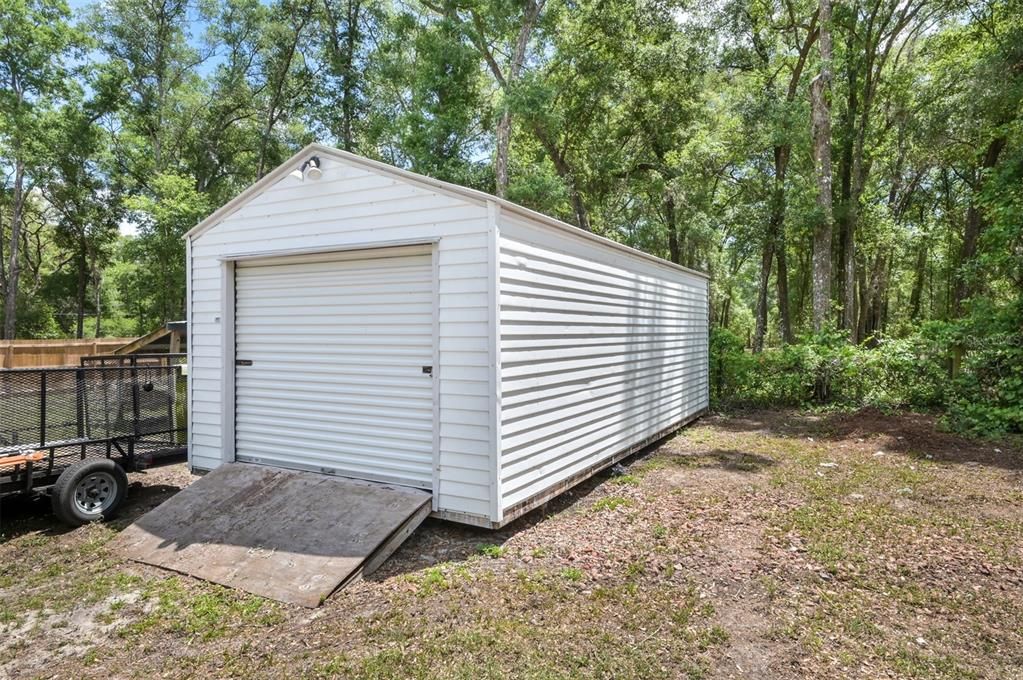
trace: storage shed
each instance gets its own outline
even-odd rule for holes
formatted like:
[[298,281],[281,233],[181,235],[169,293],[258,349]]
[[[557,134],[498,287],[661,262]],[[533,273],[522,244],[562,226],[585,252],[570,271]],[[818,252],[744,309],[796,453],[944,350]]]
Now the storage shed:
[[418,488],[431,492],[434,516],[485,527],[499,527],[607,466],[699,416],[708,406],[708,279],[703,273],[680,267],[487,194],[446,183],[331,148],[311,144],[187,233],[189,394],[189,459],[192,469],[207,471],[233,460]]

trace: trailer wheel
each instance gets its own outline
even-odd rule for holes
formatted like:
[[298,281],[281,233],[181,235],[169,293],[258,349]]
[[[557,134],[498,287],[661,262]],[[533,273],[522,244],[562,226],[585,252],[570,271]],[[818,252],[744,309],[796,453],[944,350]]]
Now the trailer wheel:
[[122,467],[112,460],[104,458],[81,460],[67,468],[59,477],[52,490],[52,505],[54,513],[62,522],[72,526],[78,526],[112,517],[125,497],[128,484],[127,476]]

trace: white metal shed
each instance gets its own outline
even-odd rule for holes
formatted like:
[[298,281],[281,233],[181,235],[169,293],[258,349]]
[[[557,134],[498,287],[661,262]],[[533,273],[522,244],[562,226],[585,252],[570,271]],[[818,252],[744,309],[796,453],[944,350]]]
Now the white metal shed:
[[[708,407],[708,277],[481,192],[446,183],[317,144],[310,145],[187,233],[189,393],[189,461],[193,469],[210,470],[234,460],[417,487],[431,492],[434,515],[487,528],[501,526],[599,470],[694,419]],[[300,168],[314,157],[319,166],[303,179]]]

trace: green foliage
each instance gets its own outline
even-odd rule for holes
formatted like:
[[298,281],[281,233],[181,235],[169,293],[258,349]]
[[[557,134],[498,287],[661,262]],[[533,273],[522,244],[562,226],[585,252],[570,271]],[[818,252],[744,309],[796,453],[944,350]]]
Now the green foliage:
[[947,418],[957,429],[980,435],[992,435],[1023,432],[1023,309],[998,309],[983,305],[977,299],[972,315],[950,329],[950,344],[962,353],[962,360],[950,390]]
[[505,548],[502,546],[494,544],[480,544],[476,549],[476,551],[479,555],[491,558],[501,558],[505,553]]
[[153,194],[134,197],[126,202],[137,225],[138,235],[126,244],[125,255],[133,266],[120,281],[122,298],[135,300],[139,320],[144,327],[184,318],[184,234],[210,212],[208,197],[196,190],[193,177],[165,173],[156,175],[149,182]]
[[835,7],[831,137],[835,215],[829,328],[843,329],[786,343],[811,328],[811,241],[821,217],[811,143],[809,85],[821,68],[816,0],[723,3],[694,11],[686,2],[453,0],[406,3],[393,0],[165,0],[113,0],[73,11],[63,0],[0,0],[0,287],[16,334],[29,337],[143,333],[184,313],[183,232],[313,138],[474,189],[499,190],[495,163],[507,138],[507,198],[620,242],[712,274],[711,392],[717,404],[942,408],[957,429],[990,433],[1020,430],[1020,329],[1023,325],[1023,12],[1019,1],[918,6],[891,0],[853,0]]
[[714,329],[711,339],[712,402],[719,407],[776,406],[808,407],[946,409],[949,424],[960,431],[989,436],[1023,432],[1023,335],[1018,330],[990,331],[973,338],[960,366],[954,368],[955,348],[963,346],[966,324],[936,323],[925,324],[919,332],[904,338],[883,339],[859,346],[850,345],[843,335],[834,333],[808,337],[796,344],[770,348],[756,355],[749,352],[738,338],[726,329]]

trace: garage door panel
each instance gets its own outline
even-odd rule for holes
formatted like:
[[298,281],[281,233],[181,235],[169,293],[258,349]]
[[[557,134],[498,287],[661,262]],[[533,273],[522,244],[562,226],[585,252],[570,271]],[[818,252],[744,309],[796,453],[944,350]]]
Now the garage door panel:
[[421,367],[433,364],[433,271],[431,254],[354,259],[348,254],[331,259],[237,263],[235,272],[236,292],[235,317],[236,357],[252,364],[236,366],[236,455],[239,460],[322,471],[366,479],[398,482],[431,488],[433,460],[433,383]]
[[[369,387],[359,384],[347,384],[319,385],[311,383],[304,383],[300,389],[292,384],[284,386],[280,384],[253,384],[245,380],[239,380],[238,386],[243,394],[237,399],[237,403],[245,403],[249,397],[265,404],[277,394],[287,399],[303,399],[322,403],[319,408],[328,412],[333,408],[331,404],[357,403],[370,402],[393,406],[392,411],[404,408],[420,408],[430,404],[431,393],[424,390],[404,390],[398,396],[395,388],[379,387],[375,386]],[[380,401],[381,397],[389,398],[393,401]],[[317,410],[315,403],[306,407]],[[289,377],[289,382],[294,383],[294,377]]]
[[[248,409],[250,421],[258,426],[275,416],[280,415],[296,419],[301,418],[304,422],[312,424],[320,424],[327,429],[343,427],[348,431],[357,432],[361,431],[367,434],[378,435],[377,431],[363,427],[367,416],[375,415],[372,409],[339,409],[337,413],[323,415],[304,413],[298,409],[274,411],[262,410],[256,407],[252,407]],[[415,437],[419,442],[421,432],[430,429],[422,424],[408,422],[399,418],[387,419],[379,418],[380,422],[388,425],[393,433],[410,432],[408,436]]]

